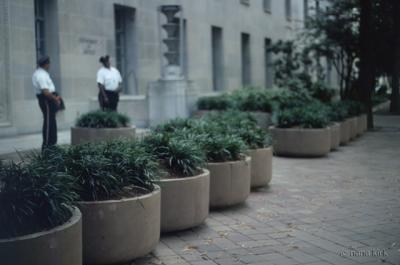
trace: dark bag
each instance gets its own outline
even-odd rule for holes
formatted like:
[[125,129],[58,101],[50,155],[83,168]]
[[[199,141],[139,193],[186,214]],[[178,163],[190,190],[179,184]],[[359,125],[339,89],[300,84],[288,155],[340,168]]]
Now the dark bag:
[[[63,99],[61,97],[60,103],[61,104],[57,106],[55,103],[57,110],[57,111],[61,111],[65,110],[65,104]],[[52,93],[56,96],[59,96],[57,92]]]

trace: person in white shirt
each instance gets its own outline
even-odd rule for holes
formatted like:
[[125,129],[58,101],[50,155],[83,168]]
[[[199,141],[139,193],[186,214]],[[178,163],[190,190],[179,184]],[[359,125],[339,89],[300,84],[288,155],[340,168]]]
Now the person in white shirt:
[[119,98],[119,93],[121,92],[121,88],[122,78],[120,72],[115,68],[111,66],[110,59],[108,55],[100,58],[100,62],[103,66],[98,70],[97,75],[97,82],[99,90],[99,95],[98,95],[100,107],[103,110],[117,111],[117,109]]
[[57,131],[56,114],[61,104],[61,97],[55,93],[55,87],[53,82],[50,77],[48,71],[50,67],[50,59],[48,56],[44,56],[37,61],[38,68],[33,72],[32,80],[34,91],[38,99],[39,106],[43,114],[43,118],[42,137],[43,137],[42,150],[44,150],[48,147],[55,145],[57,142]]

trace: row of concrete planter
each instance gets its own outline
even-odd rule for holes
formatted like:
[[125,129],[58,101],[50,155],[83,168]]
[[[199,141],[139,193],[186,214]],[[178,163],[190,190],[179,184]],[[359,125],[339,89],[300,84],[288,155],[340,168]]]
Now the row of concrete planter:
[[268,184],[272,175],[272,148],[267,148],[248,151],[251,156],[239,161],[219,163],[209,163],[206,170],[197,176],[186,178],[159,180],[161,189],[157,188],[154,192],[138,197],[114,201],[82,202],[78,203],[70,220],[65,224],[49,231],[7,240],[0,240],[0,257],[5,265],[20,265],[24,264],[37,265],[45,265],[56,264],[65,265],[96,264],[110,264],[127,262],[147,254],[155,248],[159,240],[160,232],[168,232],[186,229],[199,225],[207,218],[210,208],[219,208],[233,205],[244,202],[249,195],[251,187],[258,187]]
[[333,124],[327,128],[315,129],[291,128],[270,128],[274,141],[274,150],[275,154],[283,156],[302,157],[318,157],[326,155],[332,150],[337,149],[340,145],[344,145],[358,136],[367,130],[367,119],[366,115],[360,115],[360,116],[349,118],[342,122]]

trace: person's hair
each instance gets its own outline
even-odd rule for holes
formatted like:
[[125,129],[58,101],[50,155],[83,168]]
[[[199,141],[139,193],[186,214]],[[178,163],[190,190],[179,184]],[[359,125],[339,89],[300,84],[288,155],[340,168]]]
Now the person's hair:
[[109,55],[105,55],[105,56],[100,57],[99,62],[103,64],[104,66],[108,63],[106,62],[109,62]]

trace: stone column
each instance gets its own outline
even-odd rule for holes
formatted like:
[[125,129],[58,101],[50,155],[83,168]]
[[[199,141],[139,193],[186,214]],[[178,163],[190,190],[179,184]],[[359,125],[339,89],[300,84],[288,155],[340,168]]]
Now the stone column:
[[10,75],[10,71],[9,62],[10,64],[9,55],[10,54],[9,47],[9,29],[10,25],[9,16],[9,0],[0,0],[0,127],[6,126],[10,126],[9,97]]

